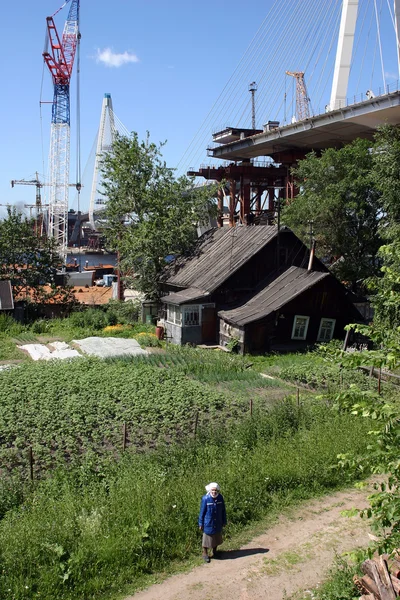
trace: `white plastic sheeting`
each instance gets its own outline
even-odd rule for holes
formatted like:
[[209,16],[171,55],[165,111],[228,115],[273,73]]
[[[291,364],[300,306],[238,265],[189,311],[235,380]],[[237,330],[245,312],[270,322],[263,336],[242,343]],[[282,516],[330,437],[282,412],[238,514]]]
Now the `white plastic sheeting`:
[[86,354],[103,358],[117,356],[129,355],[133,356],[140,355],[148,355],[147,351],[142,349],[139,344],[135,339],[131,339],[107,337],[103,338],[97,337],[91,337],[81,340],[73,340],[74,344],[79,346],[82,351]]

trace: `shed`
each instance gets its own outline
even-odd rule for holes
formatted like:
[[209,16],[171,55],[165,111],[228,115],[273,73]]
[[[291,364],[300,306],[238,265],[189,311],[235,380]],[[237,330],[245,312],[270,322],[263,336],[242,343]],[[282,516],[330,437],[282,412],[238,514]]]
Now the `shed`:
[[361,315],[354,306],[347,291],[334,276],[327,272],[309,271],[303,268],[292,266],[277,278],[261,289],[247,302],[235,308],[218,312],[220,345],[226,345],[232,340],[237,340],[241,352],[299,350],[318,342],[326,342],[335,337],[344,338],[344,327],[350,322],[361,320]]

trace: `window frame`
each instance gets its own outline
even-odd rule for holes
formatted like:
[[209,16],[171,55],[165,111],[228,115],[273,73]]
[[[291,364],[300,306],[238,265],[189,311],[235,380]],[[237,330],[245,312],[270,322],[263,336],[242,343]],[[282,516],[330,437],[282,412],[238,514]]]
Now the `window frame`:
[[[322,317],[320,321],[317,339],[318,342],[327,342],[331,340],[332,340],[336,324],[336,319],[332,318]],[[330,337],[329,339],[324,338],[324,339],[321,338],[321,334],[322,326],[323,321],[329,321],[331,322],[331,326]]]
[[[294,318],[291,337],[292,340],[306,340],[307,336],[310,318],[309,316],[305,315],[295,315]],[[301,336],[295,336],[295,334],[297,319],[306,319],[306,322],[304,328],[304,336],[300,337]]]
[[[197,327],[201,325],[201,305],[199,304],[194,304],[192,305],[182,305],[181,310],[181,317],[182,327]],[[190,313],[196,313],[197,311],[198,318],[198,322],[190,322],[189,325],[186,321],[186,315]]]
[[[178,326],[182,326],[182,315],[181,306],[170,303],[167,303],[167,317],[166,321],[170,323]],[[173,312],[173,319],[170,318],[172,315]]]

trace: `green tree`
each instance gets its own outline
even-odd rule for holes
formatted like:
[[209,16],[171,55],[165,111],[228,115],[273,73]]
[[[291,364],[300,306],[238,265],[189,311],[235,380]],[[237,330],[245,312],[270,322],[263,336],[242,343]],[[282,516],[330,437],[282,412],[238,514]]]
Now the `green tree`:
[[54,283],[56,268],[61,262],[53,240],[37,235],[34,228],[34,220],[26,218],[14,208],[7,207],[7,217],[0,221],[0,279],[7,279],[11,281],[14,294],[19,294],[30,288],[38,288],[45,284]]
[[14,298],[18,296],[25,298],[34,304],[53,299],[57,296],[57,301],[66,304],[72,304],[74,300],[69,290],[65,288],[55,286],[55,280],[56,270],[62,261],[58,253],[54,240],[36,234],[33,219],[28,219],[15,209],[7,207],[7,217],[0,221],[0,280],[11,280]]
[[373,162],[372,174],[375,187],[381,193],[382,213],[382,220],[381,235],[386,243],[379,249],[379,255],[382,264],[380,276],[371,278],[370,283],[370,288],[373,293],[372,300],[375,311],[374,322],[390,328],[400,327],[400,189],[400,128],[393,126],[386,125],[378,129],[375,138],[374,150],[372,154]]
[[207,221],[215,210],[215,204],[212,198],[214,192],[206,187],[196,188],[193,181],[185,177],[175,178],[173,170],[166,166],[161,154],[162,144],[158,145],[151,142],[148,135],[146,141],[139,141],[137,134],[133,133],[129,136],[117,136],[110,152],[106,154],[102,162],[103,186],[102,191],[108,199],[107,206],[107,223],[105,234],[109,244],[119,252],[121,271],[130,284],[145,293],[148,298],[155,299],[159,297],[160,279],[168,254],[182,254],[188,250],[196,239],[196,223]]
[[314,236],[317,242],[317,254],[327,262],[342,281],[347,281],[353,290],[358,290],[362,282],[378,270],[377,252],[382,242],[379,233],[379,226],[382,215],[381,195],[375,186],[372,170],[373,160],[370,141],[359,139],[340,149],[327,149],[319,156],[313,151],[292,170],[301,192],[292,203],[283,209],[282,221],[289,226],[308,244],[309,238],[309,221],[313,222]]

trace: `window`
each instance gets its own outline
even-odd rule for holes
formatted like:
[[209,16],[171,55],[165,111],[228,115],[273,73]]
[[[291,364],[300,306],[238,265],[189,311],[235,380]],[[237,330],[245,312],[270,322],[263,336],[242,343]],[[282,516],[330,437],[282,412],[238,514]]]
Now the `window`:
[[181,325],[181,311],[179,306],[171,305],[173,304],[168,304],[167,307],[167,321],[174,324],[179,325]]
[[188,306],[183,306],[183,326],[187,327],[188,326],[196,326],[200,325],[200,309],[199,305],[192,305]]
[[302,340],[306,339],[309,321],[309,317],[307,316],[295,315],[292,332],[292,339]]
[[331,340],[333,336],[336,320],[327,318],[322,318],[320,323],[317,341],[321,341],[322,342]]

